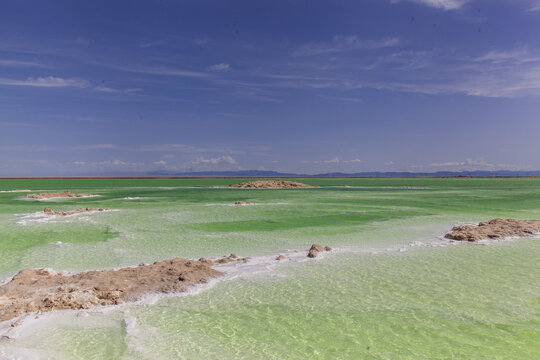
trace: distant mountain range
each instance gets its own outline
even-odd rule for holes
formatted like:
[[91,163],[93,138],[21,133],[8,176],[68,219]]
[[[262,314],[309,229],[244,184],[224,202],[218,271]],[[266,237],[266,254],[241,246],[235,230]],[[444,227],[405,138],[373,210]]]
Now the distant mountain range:
[[457,172],[453,171],[423,172],[371,172],[343,173],[339,172],[316,174],[285,173],[273,171],[249,170],[243,170],[241,171],[213,171],[191,172],[171,172],[155,171],[147,174],[148,176],[195,177],[228,177],[251,178],[267,178],[280,177],[284,178],[297,177],[396,177],[512,177],[535,176],[540,176],[540,171],[512,171],[508,170],[488,171],[461,171]]

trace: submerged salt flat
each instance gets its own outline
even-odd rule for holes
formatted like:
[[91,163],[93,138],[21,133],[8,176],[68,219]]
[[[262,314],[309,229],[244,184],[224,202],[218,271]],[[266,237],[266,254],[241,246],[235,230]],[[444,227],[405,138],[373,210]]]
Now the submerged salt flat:
[[[0,272],[4,280],[21,268],[45,267],[60,270],[80,271],[95,268],[114,268],[180,256],[190,258],[219,256],[233,252],[254,258],[251,263],[222,266],[228,276],[180,297],[149,297],[143,303],[83,311],[65,311],[25,319],[18,328],[2,323],[0,334],[8,333],[9,339],[0,340],[1,358],[98,358],[102,359],[189,358],[259,359],[276,358],[406,358],[412,353],[415,359],[476,358],[536,358],[540,307],[535,300],[540,296],[538,259],[540,255],[538,239],[522,239],[477,245],[449,243],[439,238],[455,224],[488,220],[495,217],[540,218],[540,180],[530,179],[455,180],[401,179],[310,179],[305,182],[322,187],[315,189],[289,190],[252,190],[211,188],[230,184],[231,180],[132,180],[74,181],[72,189],[86,193],[100,193],[101,197],[63,201],[61,210],[82,207],[107,207],[120,210],[91,217],[91,223],[78,216],[66,221],[37,222],[21,227],[15,214],[29,214],[43,210],[42,204],[17,200],[20,194],[0,193]],[[337,250],[313,261],[302,256],[313,242],[330,245]],[[0,188],[55,188],[52,181],[1,184]],[[236,201],[252,201],[258,206],[212,206],[207,204],[232,204]],[[276,254],[285,254],[290,259],[275,262]],[[125,201],[125,197],[143,197],[145,201]]]

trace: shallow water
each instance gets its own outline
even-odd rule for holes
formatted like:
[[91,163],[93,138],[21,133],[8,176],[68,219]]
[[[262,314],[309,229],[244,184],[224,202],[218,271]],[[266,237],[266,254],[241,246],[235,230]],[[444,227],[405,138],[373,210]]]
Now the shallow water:
[[[538,343],[540,336],[540,243],[535,238],[495,242],[486,246],[471,244],[451,244],[439,238],[455,223],[487,220],[495,217],[540,218],[540,179],[304,179],[305,183],[321,186],[315,189],[281,190],[259,190],[211,188],[228,184],[236,180],[187,180],[153,179],[149,180],[0,180],[0,190],[29,189],[42,192],[64,190],[96,194],[100,197],[49,200],[45,203],[24,199],[25,193],[0,192],[0,282],[22,268],[41,267],[73,271],[124,266],[181,256],[188,258],[219,256],[233,252],[255,258],[248,264],[221,267],[228,276],[186,296],[145,299],[143,304],[97,309],[90,311],[65,311],[42,315],[39,319],[28,317],[20,327],[9,328],[10,322],[0,325],[0,331],[14,340],[0,340],[0,358],[163,359],[181,358],[258,359],[360,359],[531,359],[540,358]],[[61,211],[82,207],[109,208],[117,211],[45,218],[38,213],[46,206]],[[307,249],[314,242],[332,246],[337,250],[313,261],[294,251]],[[256,206],[228,206],[236,201],[252,201]],[[277,263],[274,259],[281,252],[293,259]]]

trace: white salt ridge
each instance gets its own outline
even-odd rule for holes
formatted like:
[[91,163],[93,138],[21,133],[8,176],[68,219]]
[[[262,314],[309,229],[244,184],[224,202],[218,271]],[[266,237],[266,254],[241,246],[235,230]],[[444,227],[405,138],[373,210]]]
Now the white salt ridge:
[[204,205],[207,206],[223,206],[227,207],[244,206],[266,206],[285,205],[292,205],[292,203],[278,202],[274,203],[252,203],[246,204],[222,203],[208,203]]
[[21,225],[28,225],[34,223],[54,223],[62,221],[67,222],[73,221],[75,219],[79,221],[93,222],[88,215],[96,213],[110,212],[119,211],[118,209],[110,209],[108,210],[84,212],[67,215],[51,215],[46,213],[42,211],[32,213],[24,214],[15,214],[15,216],[20,216],[20,220],[17,221],[16,224]]
[[62,199],[79,199],[95,197],[99,197],[102,195],[84,195],[86,196],[72,197],[68,197],[62,196],[46,198],[41,199],[35,198],[28,198],[24,197],[20,199],[26,200],[40,201],[46,202],[46,201]]
[[122,200],[134,200],[141,199],[144,197],[126,197],[122,198]]
[[[259,276],[266,276],[273,277],[280,276],[272,272],[280,266],[286,266],[288,263],[295,262],[317,261],[322,259],[329,253],[343,252],[345,249],[334,249],[329,252],[320,252],[316,258],[307,258],[308,249],[300,250],[288,251],[277,254],[251,257],[249,261],[245,262],[241,261],[224,264],[216,264],[212,267],[226,274],[216,278],[209,279],[207,283],[199,284],[190,287],[187,291],[175,293],[155,293],[147,295],[133,303],[139,305],[150,305],[154,304],[161,299],[166,298],[197,294],[211,287],[220,282],[240,278]],[[275,260],[279,254],[286,256],[285,260]],[[217,260],[217,258],[211,260]]]
[[0,193],[13,193],[26,192],[30,192],[33,190],[29,190],[26,189],[22,190],[0,190]]

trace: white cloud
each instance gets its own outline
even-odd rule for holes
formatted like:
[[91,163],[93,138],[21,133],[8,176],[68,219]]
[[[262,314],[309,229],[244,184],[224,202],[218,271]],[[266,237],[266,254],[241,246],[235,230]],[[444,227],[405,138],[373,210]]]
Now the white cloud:
[[487,162],[482,158],[472,159],[473,158],[469,158],[464,161],[455,161],[440,163],[434,163],[427,165],[430,167],[455,167],[459,166],[476,167],[493,167],[494,165]]
[[335,158],[327,160],[311,160],[301,161],[304,163],[338,163],[340,162],[339,158]]
[[216,71],[221,71],[225,72],[230,70],[230,65],[225,63],[221,63],[213,65],[212,65],[208,67],[209,70]]
[[460,9],[462,6],[471,1],[472,0],[391,0],[392,3],[397,3],[403,1],[409,1],[445,10],[453,10]]
[[145,145],[140,147],[139,150],[145,152],[163,151],[164,152],[182,152],[189,153],[201,151],[205,151],[204,149],[198,148],[194,146],[185,144],[153,144],[151,145]]
[[199,157],[195,159],[192,163],[193,164],[211,164],[215,165],[220,164],[236,164],[236,160],[230,156],[220,156],[222,157],[212,158],[208,158]]
[[540,11],[540,1],[538,0],[530,0],[530,8],[526,11],[533,12]]
[[102,161],[97,162],[93,162],[90,164],[94,166],[107,167],[137,167],[145,165],[143,164],[145,163],[140,163],[128,162],[117,159],[112,160]]
[[341,35],[335,35],[331,42],[310,43],[303,46],[296,51],[293,55],[315,55],[331,53],[335,53],[355,50],[360,49],[372,49],[397,46],[400,42],[398,38],[386,38],[379,40],[367,40],[358,38],[358,36],[354,35],[347,36]]
[[130,94],[135,92],[142,91],[142,89],[140,88],[121,89],[117,89],[109,87],[101,86],[97,86],[93,88],[96,91],[112,93],[119,93]]
[[161,161],[156,161],[152,163],[155,165],[164,166],[168,164],[163,160],[159,160]]
[[396,164],[392,161],[387,161],[389,162],[385,162],[384,164],[390,166]]
[[58,78],[60,77],[47,76],[49,77],[28,78],[25,80],[19,80],[0,78],[0,85],[20,86],[43,87],[57,88],[68,87],[85,87],[89,84],[83,80]]
[[365,161],[361,159],[356,158],[358,159],[345,160],[342,162],[347,163],[362,163]]

